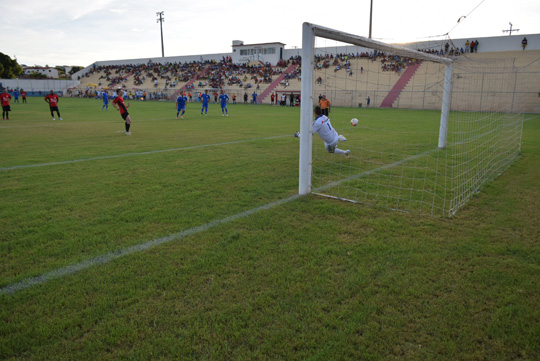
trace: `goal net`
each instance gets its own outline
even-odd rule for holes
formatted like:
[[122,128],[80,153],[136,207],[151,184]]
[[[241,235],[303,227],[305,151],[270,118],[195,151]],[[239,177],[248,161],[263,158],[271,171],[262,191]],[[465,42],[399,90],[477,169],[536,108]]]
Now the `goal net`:
[[[451,55],[437,55],[428,50],[420,51],[384,43],[311,24],[303,24],[299,194],[312,193],[339,199],[399,210],[444,217],[451,216],[488,182],[503,172],[520,153],[523,118],[523,103],[516,93],[517,71],[511,60]],[[312,136],[313,109],[323,95],[331,102],[329,116],[333,128],[348,140],[339,142],[337,148],[351,151],[347,156],[327,152],[323,142],[318,136]],[[352,126],[350,121],[353,117],[359,120],[358,126]]]

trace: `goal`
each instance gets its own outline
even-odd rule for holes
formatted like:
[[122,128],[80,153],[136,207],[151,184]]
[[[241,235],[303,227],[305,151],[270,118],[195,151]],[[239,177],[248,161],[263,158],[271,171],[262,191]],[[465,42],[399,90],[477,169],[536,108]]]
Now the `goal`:
[[[399,210],[444,217],[452,216],[476,193],[488,182],[503,172],[520,153],[523,122],[523,107],[515,93],[518,72],[511,59],[490,59],[462,55],[442,56],[377,41],[308,23],[303,23],[299,174],[299,193],[303,195],[311,193],[333,198]],[[348,140],[339,143],[338,148],[351,150],[348,156],[327,153],[318,136],[312,137],[313,108],[323,94],[331,100],[330,117],[333,127]],[[352,118],[359,118],[359,125],[353,128],[349,123]]]

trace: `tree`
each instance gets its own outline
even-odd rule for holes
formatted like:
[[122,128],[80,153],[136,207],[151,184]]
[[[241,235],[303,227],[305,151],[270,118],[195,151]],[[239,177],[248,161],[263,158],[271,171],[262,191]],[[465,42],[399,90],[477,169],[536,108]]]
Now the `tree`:
[[23,69],[17,62],[17,61],[12,59],[8,56],[0,52],[0,78],[7,79],[17,78],[16,77],[23,73]]
[[45,74],[39,73],[30,73],[29,76],[30,78],[35,79],[47,79],[47,76]]
[[65,74],[65,67],[61,66],[55,66],[55,69],[59,71],[58,72],[60,78],[64,76]]
[[81,66],[73,66],[69,73],[71,75],[72,75],[77,72],[85,68]]

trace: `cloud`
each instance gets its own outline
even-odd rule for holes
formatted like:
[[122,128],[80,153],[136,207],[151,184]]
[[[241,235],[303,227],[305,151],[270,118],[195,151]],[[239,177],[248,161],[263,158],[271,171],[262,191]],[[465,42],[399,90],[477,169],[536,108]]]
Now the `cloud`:
[[127,13],[128,9],[127,7],[120,9],[116,8],[112,8],[108,9],[110,12],[117,14],[122,15],[126,13]]
[[[161,55],[160,27],[156,20],[156,12],[164,11],[163,35],[166,55],[191,55],[230,52],[232,40],[242,40],[246,43],[283,42],[289,48],[302,45],[301,24],[306,21],[358,35],[367,36],[369,28],[369,2],[353,2],[343,6],[328,6],[327,0],[317,0],[290,2],[286,7],[247,0],[236,0],[234,8],[224,1],[208,0],[201,2],[180,2],[176,0],[163,0],[158,3],[142,0],[132,0],[126,3],[110,0],[75,1],[69,0],[55,0],[54,4],[41,0],[19,0],[11,2],[0,11],[0,32],[4,40],[0,51],[11,56],[16,55],[21,63],[88,65],[98,60],[145,58]],[[414,6],[408,6],[397,0],[387,0],[383,3],[375,1],[373,16],[373,38],[389,41],[411,41],[448,32],[454,27],[458,18],[463,15],[468,15],[450,34],[453,38],[503,35],[501,29],[507,29],[509,20],[521,30],[518,34],[539,32],[540,1],[536,0],[516,0],[510,8],[501,0],[486,1],[471,13],[477,4],[466,0],[455,0],[450,8],[443,10],[432,0],[417,0]]]

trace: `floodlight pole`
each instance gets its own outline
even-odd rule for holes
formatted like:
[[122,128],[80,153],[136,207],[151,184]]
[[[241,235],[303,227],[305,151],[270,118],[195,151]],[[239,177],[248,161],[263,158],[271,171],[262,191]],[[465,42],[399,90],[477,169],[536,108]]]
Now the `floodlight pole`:
[[373,4],[373,0],[371,0],[370,13],[369,30],[369,39],[373,38],[372,37],[372,16]]
[[163,58],[164,56],[164,50],[163,35],[162,24],[164,21],[164,11],[160,11],[162,12],[158,12],[155,14],[159,16],[159,19],[156,21],[160,23],[161,37],[162,56]]

